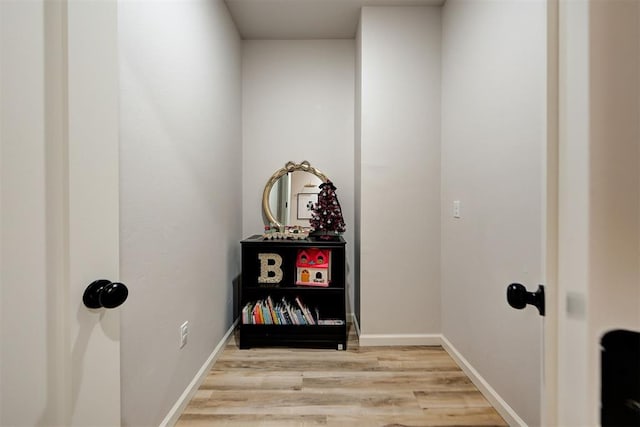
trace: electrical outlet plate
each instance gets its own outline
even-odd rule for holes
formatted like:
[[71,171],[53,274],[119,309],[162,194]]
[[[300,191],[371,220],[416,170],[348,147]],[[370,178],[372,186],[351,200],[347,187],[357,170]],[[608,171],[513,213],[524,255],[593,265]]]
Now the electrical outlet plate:
[[180,348],[182,348],[186,345],[187,341],[188,331],[188,321],[185,321],[180,327]]
[[461,217],[460,212],[460,204],[461,204],[459,200],[457,200],[453,202],[453,217],[455,218],[459,218]]

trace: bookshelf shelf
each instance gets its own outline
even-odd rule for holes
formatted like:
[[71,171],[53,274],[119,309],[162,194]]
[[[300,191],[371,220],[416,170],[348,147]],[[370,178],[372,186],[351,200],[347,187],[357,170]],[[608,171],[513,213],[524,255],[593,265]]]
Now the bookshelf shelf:
[[[346,349],[347,333],[346,323],[345,274],[345,252],[346,242],[341,238],[335,241],[327,241],[310,238],[303,240],[265,240],[260,236],[256,235],[242,241],[242,275],[238,305],[240,317],[240,349],[262,346],[289,346],[294,347]],[[316,281],[319,286],[296,285],[302,276],[308,282]],[[320,262],[308,261],[307,257],[317,259],[319,255]]]

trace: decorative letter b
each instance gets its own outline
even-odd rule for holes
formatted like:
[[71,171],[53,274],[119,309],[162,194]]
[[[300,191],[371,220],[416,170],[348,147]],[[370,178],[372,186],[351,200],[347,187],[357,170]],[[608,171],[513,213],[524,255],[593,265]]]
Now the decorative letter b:
[[271,253],[259,253],[258,257],[260,261],[260,275],[258,278],[258,283],[265,283],[269,284],[278,283],[283,279],[283,273],[281,268],[282,264],[282,258],[279,254]]

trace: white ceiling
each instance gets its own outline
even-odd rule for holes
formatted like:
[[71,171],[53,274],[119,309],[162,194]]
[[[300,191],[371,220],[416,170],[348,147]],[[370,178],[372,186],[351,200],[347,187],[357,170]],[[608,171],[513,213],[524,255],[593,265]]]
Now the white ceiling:
[[445,0],[225,0],[238,29],[243,39],[347,39],[354,38],[358,22],[360,9],[364,6],[441,6]]

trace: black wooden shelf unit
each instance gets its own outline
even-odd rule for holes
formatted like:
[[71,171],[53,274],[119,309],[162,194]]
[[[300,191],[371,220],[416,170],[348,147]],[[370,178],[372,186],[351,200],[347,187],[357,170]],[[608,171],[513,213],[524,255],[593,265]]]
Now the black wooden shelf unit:
[[345,252],[346,243],[342,237],[329,241],[312,237],[302,240],[267,240],[257,234],[241,241],[242,257],[242,274],[238,304],[240,349],[265,346],[284,346],[346,350],[347,332],[345,285],[346,281]]

